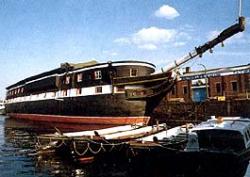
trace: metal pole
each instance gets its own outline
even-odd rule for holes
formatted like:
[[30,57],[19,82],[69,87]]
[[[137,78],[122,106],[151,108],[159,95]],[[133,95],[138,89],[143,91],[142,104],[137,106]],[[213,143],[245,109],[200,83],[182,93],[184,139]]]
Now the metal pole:
[[238,13],[239,17],[241,17],[242,13],[242,0],[239,0],[239,15]]
[[207,74],[207,70],[206,66],[202,64],[197,64],[203,67],[204,68],[205,78],[206,89],[206,93],[207,99],[209,97],[208,84],[207,78],[208,80]]

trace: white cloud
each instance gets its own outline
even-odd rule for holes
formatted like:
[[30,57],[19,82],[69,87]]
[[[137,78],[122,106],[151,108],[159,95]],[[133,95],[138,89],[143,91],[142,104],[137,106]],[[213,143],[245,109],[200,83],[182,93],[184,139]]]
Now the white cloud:
[[180,42],[175,42],[174,45],[176,47],[180,47],[186,45],[186,42],[182,42],[184,41]]
[[148,27],[150,28],[145,28],[141,29],[137,32],[131,35],[129,36],[131,37],[126,37],[118,38],[114,40],[115,43],[124,44],[131,44],[136,45],[138,48],[142,49],[151,50],[155,50],[159,48],[161,44],[164,44],[174,40],[178,32],[174,29],[166,29],[154,27]]
[[170,40],[174,38],[174,37],[177,33],[177,31],[173,29],[165,29],[154,27],[150,27],[148,28],[144,28],[140,30],[132,36],[132,41],[136,44],[157,44],[169,42]]
[[176,9],[168,5],[164,5],[162,6],[155,12],[155,16],[158,17],[164,18],[170,20],[171,20],[179,16],[180,15]]
[[141,49],[152,50],[156,50],[157,48],[157,46],[153,44],[145,44],[144,45],[140,45],[137,47]]
[[192,39],[191,35],[185,32],[182,32],[182,31],[177,34],[179,35],[176,35],[176,39],[179,40],[183,40],[187,41]]
[[186,45],[188,41],[192,40],[192,36],[188,33],[181,30],[160,28],[152,26],[152,27],[147,28],[143,28],[132,34],[127,37],[123,37],[115,39],[114,42],[119,44],[128,45],[133,45],[140,49],[151,50],[156,50],[162,47],[180,47]]

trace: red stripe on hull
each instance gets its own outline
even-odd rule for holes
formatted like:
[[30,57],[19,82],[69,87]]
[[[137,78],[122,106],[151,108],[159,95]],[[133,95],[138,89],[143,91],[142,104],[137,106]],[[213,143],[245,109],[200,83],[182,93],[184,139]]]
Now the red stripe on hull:
[[119,125],[134,124],[139,123],[148,124],[150,117],[146,116],[125,117],[101,117],[81,116],[69,116],[53,115],[33,114],[29,114],[11,113],[6,114],[12,118],[29,120],[36,121],[52,122],[63,123],[68,123],[87,124],[92,124],[115,125]]

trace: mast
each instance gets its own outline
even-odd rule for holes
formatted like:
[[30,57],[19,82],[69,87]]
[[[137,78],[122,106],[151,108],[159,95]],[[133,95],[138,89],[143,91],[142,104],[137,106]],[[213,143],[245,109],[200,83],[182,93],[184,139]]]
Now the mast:
[[[224,46],[223,41],[224,41],[229,38],[236,34],[245,30],[245,17],[241,16],[238,19],[238,23],[235,24],[222,31],[217,37],[200,46],[194,48],[196,49],[194,50],[183,57],[177,60],[170,64],[166,67],[165,72],[167,72],[171,71],[175,69],[181,65],[198,56],[202,57],[202,54],[206,52],[207,50],[211,50],[209,51],[212,52],[212,48],[216,46],[216,45],[220,43]],[[241,8],[241,0],[238,7]],[[241,9],[240,9],[239,9],[239,14],[241,14]]]

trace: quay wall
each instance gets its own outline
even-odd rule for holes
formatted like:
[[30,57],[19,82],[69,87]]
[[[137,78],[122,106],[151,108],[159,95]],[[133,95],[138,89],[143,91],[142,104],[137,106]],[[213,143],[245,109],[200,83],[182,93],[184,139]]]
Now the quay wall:
[[170,126],[174,126],[187,123],[197,123],[209,119],[212,115],[217,117],[222,116],[239,116],[243,117],[250,118],[250,99],[245,99],[243,100],[229,100],[223,101],[213,100],[209,100],[202,102],[176,102],[165,100],[163,100],[153,113],[151,117],[151,123],[155,123],[157,121],[162,122],[166,122]]

